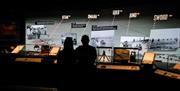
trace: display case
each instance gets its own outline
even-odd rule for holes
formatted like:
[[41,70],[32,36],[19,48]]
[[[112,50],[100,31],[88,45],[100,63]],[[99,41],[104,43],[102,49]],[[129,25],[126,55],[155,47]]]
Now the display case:
[[99,69],[105,69],[120,70],[124,70],[139,71],[140,69],[140,62],[141,64],[139,57],[139,48],[131,48],[115,47],[97,47],[97,54],[98,54],[96,62],[98,70]]
[[139,48],[130,48],[118,47],[114,47],[114,58],[113,56],[114,63],[128,64],[129,63],[136,64],[140,64],[141,62],[140,63],[141,60],[139,54]]
[[157,53],[155,58],[155,62],[154,65],[155,65],[157,70],[154,72],[157,74],[173,78],[178,79],[180,80],[180,56],[176,54],[167,54]]
[[149,50],[156,51],[176,51],[177,50],[179,45],[178,40],[178,38],[173,38],[175,39],[169,38],[165,39],[151,39],[150,41],[150,45]]
[[175,72],[180,73],[180,56],[179,55],[171,54],[158,54],[157,52],[155,59],[155,63],[156,67],[162,69]]
[[112,47],[97,47],[97,57],[96,62],[101,63],[112,63],[113,62],[112,57],[113,55],[112,54],[113,50]]
[[13,60],[15,63],[22,62],[40,63],[52,63],[56,64],[57,63],[57,59],[58,51],[59,53],[61,47],[56,46],[42,45],[33,45],[33,49],[32,50],[28,50],[31,48],[26,48],[30,45],[18,45],[11,53],[11,55],[14,59]]

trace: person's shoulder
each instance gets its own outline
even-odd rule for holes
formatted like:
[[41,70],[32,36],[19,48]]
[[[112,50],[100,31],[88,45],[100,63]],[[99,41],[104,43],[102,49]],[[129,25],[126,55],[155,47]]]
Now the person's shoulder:
[[96,48],[94,47],[90,45],[89,44],[89,48],[94,49]]
[[64,50],[60,50],[62,51],[59,51],[59,55],[60,54],[64,53]]
[[76,50],[79,49],[80,49],[84,46],[81,45],[77,47]]

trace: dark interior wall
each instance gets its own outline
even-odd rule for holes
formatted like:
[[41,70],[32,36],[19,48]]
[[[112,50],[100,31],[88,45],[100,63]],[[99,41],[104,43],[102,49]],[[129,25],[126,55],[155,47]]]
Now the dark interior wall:
[[[0,16],[0,29],[1,33],[0,35],[1,39],[0,40],[6,39],[7,41],[11,41],[14,43],[20,44],[24,44],[25,42],[24,35],[25,37],[25,30],[24,32],[25,26],[25,18],[23,13],[12,11],[6,10],[8,11],[3,10],[5,11],[0,11],[3,12]],[[10,30],[9,29],[12,25],[14,28]],[[14,31],[16,34],[15,36],[13,33]],[[6,35],[6,33],[10,33],[8,34]],[[13,39],[15,41],[12,41]],[[13,32],[8,32],[11,31]],[[3,35],[4,33],[5,35]]]

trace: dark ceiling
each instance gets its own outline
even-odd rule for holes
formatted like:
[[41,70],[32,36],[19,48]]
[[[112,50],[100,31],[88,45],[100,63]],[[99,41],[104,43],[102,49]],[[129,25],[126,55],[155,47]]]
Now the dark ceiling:
[[146,12],[159,11],[157,12],[166,11],[170,11],[178,13],[178,7],[179,5],[178,0],[31,0],[25,1],[27,0],[22,0],[18,2],[15,0],[11,0],[11,2],[7,1],[1,3],[0,8],[1,12],[5,12],[7,15],[7,11],[10,14],[25,15],[32,15],[48,13],[53,12],[59,11],[58,12],[63,11],[61,12],[67,11],[86,10],[96,11],[104,9],[119,9],[126,8],[134,10],[132,9],[139,9]]
[[23,10],[25,11],[30,10],[28,11],[35,10],[46,10],[63,9],[93,9],[104,8],[119,7],[123,7],[140,6],[140,7],[147,6],[156,7],[173,6],[178,6],[178,0],[27,0],[22,0],[18,2],[16,0],[12,0],[9,2],[10,1],[5,1],[0,5],[1,9],[8,9]]

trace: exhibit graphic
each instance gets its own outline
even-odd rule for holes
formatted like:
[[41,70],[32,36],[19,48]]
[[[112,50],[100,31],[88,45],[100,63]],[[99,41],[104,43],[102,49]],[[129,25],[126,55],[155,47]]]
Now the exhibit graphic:
[[166,51],[177,51],[179,47],[180,37],[180,28],[172,28],[168,29],[152,29],[150,35],[150,45],[151,43],[149,50],[152,51],[163,51],[161,52]]
[[156,61],[160,61],[164,63],[168,63],[166,62],[171,63],[176,63],[180,64],[180,56],[169,54],[163,54],[157,53],[155,59]]
[[91,41],[90,41],[92,46],[97,47],[112,47],[114,44],[113,40],[114,34],[114,30],[107,30],[105,31],[91,31]]
[[[120,47],[131,48],[138,48],[139,50],[139,54],[138,52],[139,56],[138,58],[138,56],[135,58],[140,59],[141,59],[144,53],[148,51],[149,43],[149,37],[143,37],[129,36],[122,36],[120,42]],[[131,52],[132,51],[134,50],[130,50],[130,54]]]
[[26,28],[26,46],[25,47],[27,51],[37,51],[34,49],[34,45],[35,46],[47,45],[50,40],[49,37],[48,32],[50,31],[47,31],[47,27],[44,25],[27,25]]
[[75,33],[65,33],[61,35],[61,41],[63,45],[66,38],[67,37],[71,37],[73,41],[73,44],[76,45],[77,45],[77,34]]
[[98,47],[97,49],[97,53],[98,57],[97,58],[97,62],[112,62],[112,48],[108,48]]
[[[47,35],[47,27],[44,25],[29,25],[28,27],[27,25],[26,32],[27,38],[28,40],[35,39],[42,39],[43,37],[42,35]],[[41,38],[41,37],[42,37],[42,38]]]
[[129,54],[130,51],[126,49],[114,49],[114,61],[118,62],[119,60],[119,62],[122,61],[120,62],[125,61],[128,63],[128,62],[130,59],[130,52]]

